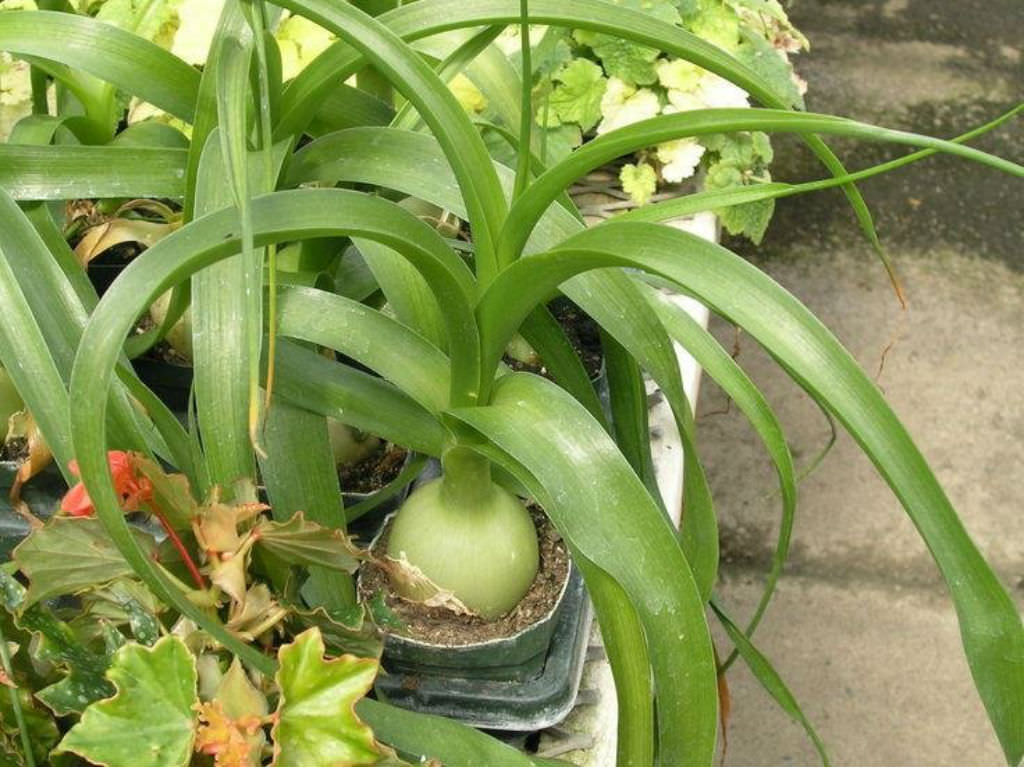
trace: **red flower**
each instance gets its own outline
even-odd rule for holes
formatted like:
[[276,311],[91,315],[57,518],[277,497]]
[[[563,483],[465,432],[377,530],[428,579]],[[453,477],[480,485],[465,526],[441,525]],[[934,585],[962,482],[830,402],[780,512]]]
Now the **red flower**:
[[[137,473],[132,454],[122,451],[108,451],[108,463],[116,492],[120,498],[120,504],[123,510],[128,511],[136,510],[141,503],[151,501],[153,489],[149,479]],[[91,516],[95,513],[95,509],[83,483],[79,482],[68,491],[61,503],[61,511],[68,515],[78,517]],[[69,464],[70,471],[77,476],[81,476],[77,462],[73,459]]]

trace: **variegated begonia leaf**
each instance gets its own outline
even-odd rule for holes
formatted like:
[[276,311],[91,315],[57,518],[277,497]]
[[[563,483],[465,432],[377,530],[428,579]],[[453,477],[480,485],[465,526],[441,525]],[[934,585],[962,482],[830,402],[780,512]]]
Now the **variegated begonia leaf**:
[[332,659],[324,659],[325,647],[318,629],[314,628],[301,633],[293,643],[282,646],[278,654],[280,667],[275,678],[281,691],[272,734],[274,745],[274,765],[291,766],[356,765],[375,764],[390,751],[377,742],[372,731],[355,713],[355,704],[370,690],[378,670],[378,661],[347,655]]
[[183,641],[175,636],[166,636],[151,647],[129,642],[117,652],[106,676],[118,690],[113,697],[92,703],[83,713],[81,719],[65,736],[58,746],[58,751],[73,752],[95,764],[113,766],[187,766],[191,761],[196,730],[197,676],[194,658]]

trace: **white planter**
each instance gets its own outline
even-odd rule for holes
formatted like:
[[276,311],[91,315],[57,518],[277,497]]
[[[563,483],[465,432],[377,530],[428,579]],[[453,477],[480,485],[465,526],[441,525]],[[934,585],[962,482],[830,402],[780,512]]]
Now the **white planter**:
[[[602,646],[599,627],[595,623],[576,707],[562,723],[543,733],[538,754],[570,760],[573,764],[593,766],[615,766],[617,741],[617,702],[612,674]],[[681,440],[670,408],[664,398],[659,398],[650,409],[649,420],[652,453],[658,485],[670,516],[678,527],[681,518],[683,485],[683,454]],[[676,345],[683,385],[692,408],[696,408],[702,371],[693,358],[680,346]],[[702,213],[695,216],[668,222],[670,226],[690,232],[712,242],[718,242],[718,220],[712,213]],[[673,293],[671,299],[707,329],[709,313],[707,307],[688,297]],[[653,394],[657,388],[653,382],[647,381],[648,393]]]

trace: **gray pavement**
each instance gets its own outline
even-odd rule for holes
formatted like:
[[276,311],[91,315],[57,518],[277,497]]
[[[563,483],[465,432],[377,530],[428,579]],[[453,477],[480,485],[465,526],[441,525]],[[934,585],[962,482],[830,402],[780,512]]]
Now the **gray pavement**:
[[[893,342],[878,381],[936,472],[970,532],[1024,609],[1024,491],[1019,480],[1024,454],[1024,183],[960,161],[937,158],[863,187],[908,293],[909,310],[901,312],[877,260],[861,240],[839,193],[783,201],[762,249],[732,243],[811,307],[837,334],[868,372],[876,373],[885,347]],[[967,671],[951,606],[935,567],[899,504],[851,439],[844,433],[821,467],[802,484],[792,557],[777,598],[756,637],[820,731],[838,764],[998,764],[1003,760]],[[815,46],[797,65],[811,85],[807,106],[919,132],[953,136],[1024,100],[1021,34],[1024,30],[1024,5],[1018,1],[891,0],[887,2],[796,0],[790,13]],[[700,406],[700,440],[722,523],[723,576],[718,593],[739,617],[750,614],[771,554],[779,512],[771,468],[756,438],[719,390],[705,380]],[[783,715],[739,664],[730,674],[733,702],[726,764],[804,764],[817,758],[800,730]],[[784,425],[798,465],[811,460],[829,438],[828,425],[808,398],[779,371],[751,339],[739,337],[739,360],[763,389]],[[779,141],[775,176],[788,181],[820,176],[812,157],[793,142]],[[1024,123],[1017,121],[977,145],[1024,163]],[[852,168],[898,155],[886,146],[834,142]],[[713,321],[712,330],[731,348],[735,334],[727,324]]]

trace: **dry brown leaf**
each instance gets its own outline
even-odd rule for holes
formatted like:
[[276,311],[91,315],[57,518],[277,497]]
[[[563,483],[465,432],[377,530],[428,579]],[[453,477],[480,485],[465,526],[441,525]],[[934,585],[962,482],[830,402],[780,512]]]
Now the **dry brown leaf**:
[[[450,591],[443,589],[433,582],[423,571],[403,557],[399,558],[385,556],[374,562],[385,571],[396,586],[403,599],[428,606],[444,608],[460,615],[477,615]],[[412,594],[418,595],[415,600],[405,596]]]
[[151,222],[139,219],[119,219],[110,220],[88,229],[74,249],[76,258],[83,267],[105,251],[117,245],[128,242],[137,243],[148,248],[176,229],[177,225],[170,223]]

